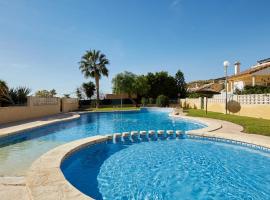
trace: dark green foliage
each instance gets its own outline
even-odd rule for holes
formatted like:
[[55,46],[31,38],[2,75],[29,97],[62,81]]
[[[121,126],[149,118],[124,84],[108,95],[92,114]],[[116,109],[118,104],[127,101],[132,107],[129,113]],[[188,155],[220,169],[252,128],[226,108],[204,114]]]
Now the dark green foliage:
[[153,98],[149,98],[149,104],[155,104],[155,99]]
[[100,85],[99,87],[99,82],[102,76],[104,76],[108,77],[109,71],[107,68],[107,66],[109,63],[109,61],[104,54],[99,51],[95,50],[89,50],[83,55],[80,62],[79,63],[79,68],[86,78],[90,77],[95,79],[96,91],[97,95],[97,99],[96,106],[99,107],[99,91]]
[[89,81],[88,83],[83,83],[82,85],[82,89],[84,92],[87,98],[89,99],[93,96],[96,89],[95,84],[93,82]]
[[50,90],[50,93],[52,97],[56,96],[57,94],[56,90],[55,89],[51,89],[53,90]]
[[202,95],[194,92],[190,92],[192,93],[187,93],[187,97],[190,98],[197,98],[202,97]]
[[[149,73],[146,75],[137,75],[131,72],[126,72],[120,73],[115,76],[112,81],[113,85],[113,93],[126,93],[130,95],[135,94],[139,97],[137,98],[144,97],[152,98],[156,99],[160,95],[164,95],[171,99],[177,99],[179,94],[181,98],[185,98],[187,93],[186,92],[186,85],[183,73],[179,70],[174,77],[168,74],[169,73],[164,71],[153,73]],[[153,104],[156,102],[149,100],[149,104]]]
[[13,100],[11,99],[9,99],[9,89],[6,82],[2,80],[0,80],[0,106],[3,106],[11,101]]
[[112,80],[113,88],[113,93],[119,94],[124,93],[128,94],[130,96],[136,93],[136,87],[135,82],[136,78],[136,74],[135,74],[131,72],[125,71],[122,73],[120,73],[115,76]]
[[170,106],[169,105],[169,98],[167,96],[163,95],[159,95],[156,100],[156,102],[157,106],[162,107]]
[[175,76],[176,83],[178,96],[180,98],[186,98],[187,92],[187,88],[183,72],[180,70],[178,70]]
[[31,91],[30,89],[26,87],[8,88],[7,84],[3,81],[0,81],[0,106],[18,105],[22,105],[26,103],[27,101],[27,97],[30,93]]
[[148,99],[144,97],[142,97],[141,102],[142,105],[144,106],[148,104]]
[[13,93],[13,98],[12,98],[16,105],[17,104],[25,104],[27,101],[27,96],[30,94],[31,90],[29,88],[25,87],[19,87],[15,89]]
[[135,81],[135,91],[138,97],[139,96],[143,96],[148,95],[148,93],[150,89],[150,85],[148,83],[146,76],[142,75],[138,75],[140,76],[136,76]]
[[236,90],[235,93],[240,95],[243,94],[261,94],[270,93],[270,86],[246,86],[245,85],[244,90],[240,91],[242,90]]
[[150,87],[149,93],[149,97],[156,98],[157,98],[157,96],[162,94],[169,97],[170,98],[177,98],[177,86],[175,78],[169,75],[168,76],[168,72],[162,71],[160,72],[152,73],[148,73],[146,77],[149,85]]
[[78,99],[81,100],[82,98],[82,93],[81,88],[78,87],[78,89],[77,87],[75,92]]
[[139,75],[139,76],[131,72],[125,71],[125,72],[117,74],[113,79],[112,81],[113,87],[113,93],[119,94],[123,93],[127,93],[129,96],[130,97],[135,94],[135,95],[140,96],[148,95],[148,94],[150,87],[148,84],[147,79],[144,75]]

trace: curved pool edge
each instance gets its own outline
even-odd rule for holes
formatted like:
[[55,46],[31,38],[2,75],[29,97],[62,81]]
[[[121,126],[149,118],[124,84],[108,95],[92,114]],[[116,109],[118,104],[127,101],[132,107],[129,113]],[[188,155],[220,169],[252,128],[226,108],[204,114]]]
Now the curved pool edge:
[[206,127],[200,129],[190,130],[185,133],[192,134],[199,134],[207,132],[212,132],[222,128],[222,124],[218,122],[214,121],[212,121],[210,122],[203,119],[191,117],[180,115],[175,115],[171,113],[168,115],[173,118],[188,120],[195,123],[199,123],[206,126]]
[[60,167],[63,160],[71,154],[76,151],[86,146],[106,141],[110,138],[108,135],[104,136],[99,135],[78,140],[62,145],[51,150],[44,154],[35,161],[30,168],[26,176],[26,186],[31,200],[52,200],[59,199],[72,200],[74,199],[79,200],[88,200],[92,198],[82,193],[77,189],[69,183],[69,181],[65,179]]
[[[31,120],[28,120],[24,123],[16,125],[17,122],[11,124],[13,125],[1,128],[0,129],[0,139],[1,139],[18,134],[23,133],[21,132],[29,131],[35,129],[36,129],[63,122],[67,122],[70,121],[75,120],[81,117],[81,115],[93,113],[102,113],[121,112],[131,112],[140,111],[140,109],[132,109],[132,110],[102,111],[75,111],[66,113],[62,113],[55,115],[48,116],[39,118],[35,118]],[[67,114],[71,114],[71,116],[59,119],[59,116],[65,115]],[[50,120],[46,119],[48,118],[52,118]]]
[[[0,129],[0,139],[14,135],[19,134],[23,132],[28,131],[39,128],[55,124],[63,122],[66,122],[74,120],[80,118],[80,114],[76,112],[70,112],[68,113],[63,113],[55,115],[39,118],[33,119],[21,124],[8,126]],[[59,116],[63,115],[67,115],[65,114],[71,114],[71,116],[59,119]],[[50,121],[46,118],[50,118],[51,117]]]
[[[65,177],[61,169],[61,165],[64,160],[73,153],[87,146],[107,141],[112,139],[113,135],[107,135],[103,136],[99,135],[78,140],[62,145],[51,150],[43,155],[34,162],[31,167],[27,174],[26,179],[26,185],[29,192],[30,198],[33,200],[53,200],[57,199],[70,200],[74,199],[83,200],[87,200],[94,199],[84,194],[74,187]],[[266,146],[262,146],[255,141],[251,141],[246,139],[246,138],[228,137],[225,135],[218,135],[213,132],[206,133],[199,134],[195,133],[188,133],[189,135],[202,138],[210,138],[211,140],[229,142],[233,144],[239,144],[244,146],[258,148],[264,150],[265,147],[270,152],[270,143]]]

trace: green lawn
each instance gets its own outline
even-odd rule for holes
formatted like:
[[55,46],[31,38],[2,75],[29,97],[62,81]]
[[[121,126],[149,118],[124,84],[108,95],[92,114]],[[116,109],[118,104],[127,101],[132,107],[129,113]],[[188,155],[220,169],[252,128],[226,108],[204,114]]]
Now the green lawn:
[[229,115],[231,114],[226,115],[221,113],[213,112],[208,112],[207,116],[205,113],[205,111],[201,110],[190,109],[186,112],[188,112],[188,116],[199,117],[204,117],[218,119],[232,122],[236,124],[238,124],[244,127],[244,132],[249,133],[258,134],[263,135],[270,136],[270,120],[256,118],[233,115]]
[[85,109],[83,110],[90,111],[98,111],[96,112],[101,111],[121,111],[134,110],[138,110],[141,108],[135,107],[121,107],[123,108],[119,107],[106,107],[104,108],[97,108],[99,109],[95,108],[91,108]]

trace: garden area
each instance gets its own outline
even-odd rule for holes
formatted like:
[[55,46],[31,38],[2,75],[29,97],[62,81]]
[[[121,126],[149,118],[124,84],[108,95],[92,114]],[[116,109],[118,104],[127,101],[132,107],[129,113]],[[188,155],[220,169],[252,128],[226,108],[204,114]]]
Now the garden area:
[[203,117],[216,119],[228,121],[239,125],[243,126],[244,130],[245,133],[256,134],[270,136],[270,120],[265,119],[248,117],[235,115],[219,113],[215,112],[209,112],[206,115],[204,110],[191,109],[187,109],[187,115],[193,117]]

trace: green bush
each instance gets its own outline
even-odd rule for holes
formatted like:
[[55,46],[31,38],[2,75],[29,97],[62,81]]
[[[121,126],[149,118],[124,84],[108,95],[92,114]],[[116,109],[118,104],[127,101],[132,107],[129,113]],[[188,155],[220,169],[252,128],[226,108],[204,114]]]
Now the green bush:
[[245,86],[243,91],[236,89],[235,94],[240,94],[238,95],[245,94],[261,94],[270,93],[270,86]]
[[141,102],[142,105],[144,106],[148,104],[148,99],[144,97],[142,97]]
[[197,98],[201,97],[201,95],[197,93],[193,92],[189,93],[187,95],[188,98]]
[[149,98],[149,104],[155,104],[155,100],[153,98]]
[[156,100],[156,102],[157,106],[162,107],[170,106],[169,105],[169,98],[167,96],[163,95],[159,95]]

